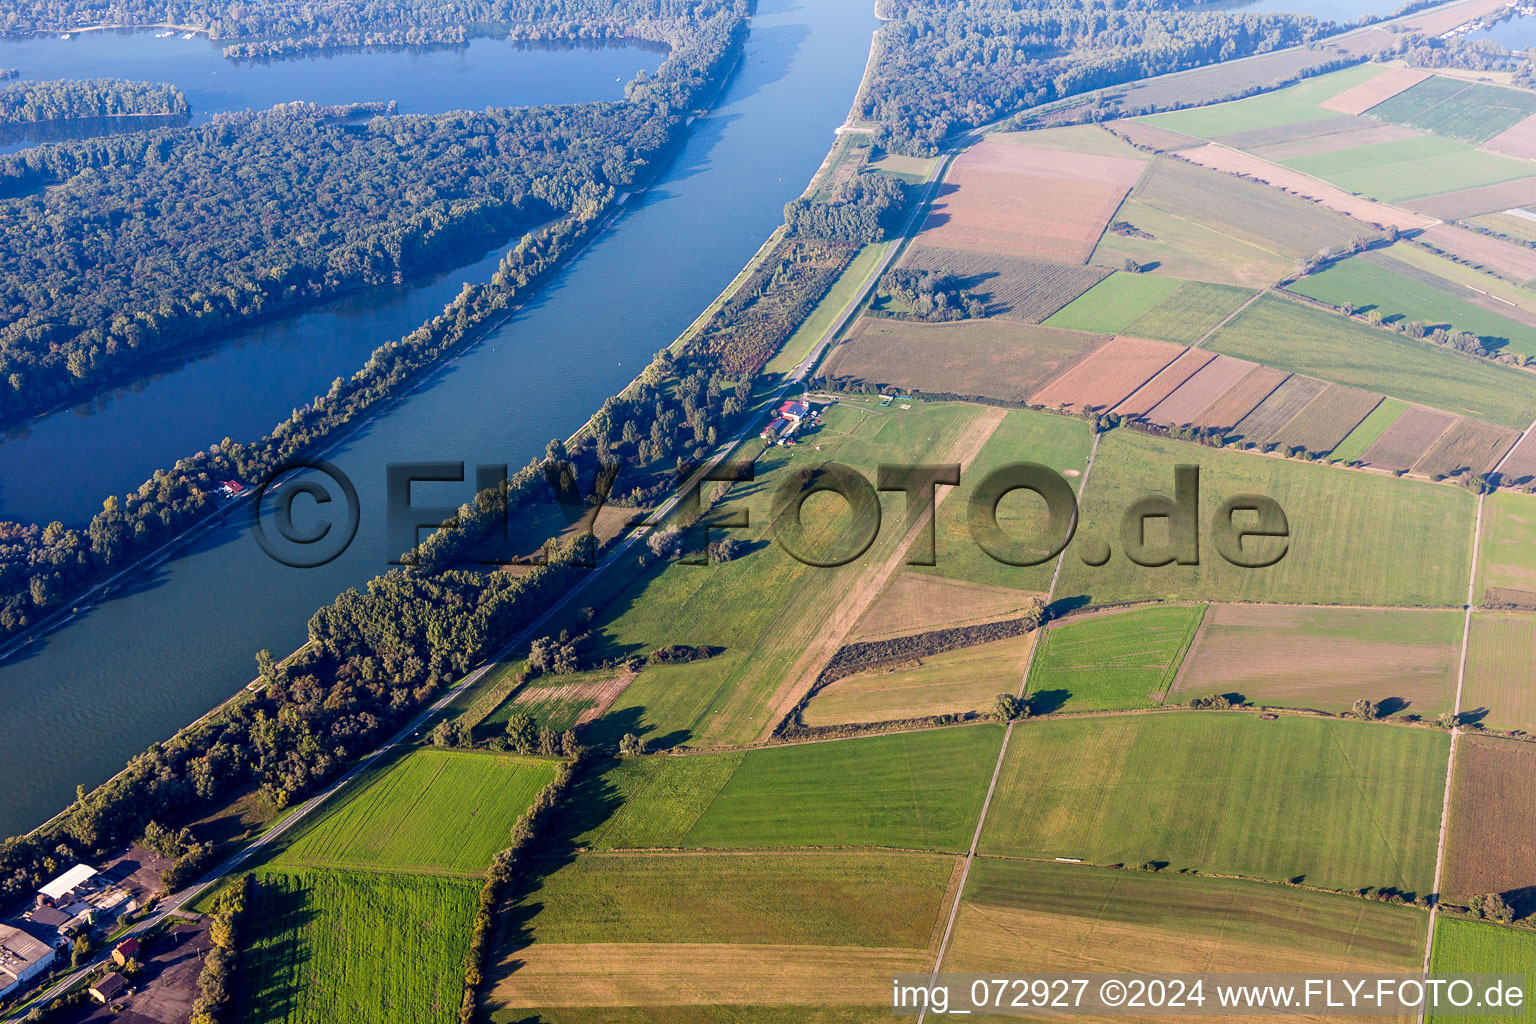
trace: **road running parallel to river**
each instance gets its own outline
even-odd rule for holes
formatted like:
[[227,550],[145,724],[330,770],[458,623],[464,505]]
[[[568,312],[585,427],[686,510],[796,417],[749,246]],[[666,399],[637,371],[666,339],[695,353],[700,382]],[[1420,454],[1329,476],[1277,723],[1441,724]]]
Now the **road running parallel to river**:
[[[357,539],[343,556],[318,570],[294,570],[270,561],[250,536],[245,516],[236,515],[53,633],[0,664],[0,773],[9,783],[0,799],[0,835],[25,831],[63,808],[79,782],[92,787],[120,768],[128,758],[206,712],[252,678],[256,650],[289,651],[304,641],[308,616],[347,587],[360,585],[387,568],[383,507],[385,468],[391,462],[430,461],[523,465],[553,436],[567,435],[697,317],[782,220],[782,204],[798,195],[818,167],[859,86],[875,21],[866,0],[761,0],[741,62],[715,109],[696,123],[676,161],[646,194],[636,197],[611,228],[512,319],[438,377],[352,438],[330,458],[358,487],[363,512]],[[417,504],[452,504],[469,499],[474,484],[417,487]]]

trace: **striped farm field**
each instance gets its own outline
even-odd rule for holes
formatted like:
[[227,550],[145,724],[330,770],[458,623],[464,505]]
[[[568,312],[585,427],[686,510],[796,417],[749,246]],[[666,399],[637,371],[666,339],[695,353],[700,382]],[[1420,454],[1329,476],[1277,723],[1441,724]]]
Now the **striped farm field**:
[[1485,725],[1492,728],[1536,733],[1536,614],[1497,611],[1474,613],[1470,634],[1463,706],[1469,709],[1486,709]]
[[1463,418],[1456,421],[1429,449],[1412,468],[1415,473],[1432,477],[1439,477],[1463,474],[1481,475],[1490,471],[1513,446],[1519,436],[1517,431]]
[[1536,95],[1526,91],[1432,76],[1370,109],[1371,116],[1380,120],[1397,123],[1474,144],[1485,143],[1536,113]]
[[[1436,924],[1429,971],[1435,975],[1483,973],[1526,975],[1528,992],[1531,978],[1536,976],[1536,932],[1442,915]],[[1481,1021],[1496,1021],[1500,1024],[1526,1024],[1536,1020],[1536,1003],[1527,998],[1523,1012],[1507,1012],[1498,1016],[1482,1015],[1471,1018],[1461,1014],[1429,1014],[1425,1020],[1431,1024],[1449,1024],[1470,1019]]]
[[[1083,597],[1100,604],[1129,600],[1250,601],[1315,604],[1460,606],[1465,602],[1475,498],[1465,489],[1339,470],[1294,460],[1267,458],[1118,430],[1101,436],[1096,461],[1081,503],[1080,526],[1062,564],[1056,599]],[[1148,494],[1172,494],[1177,464],[1197,464],[1200,470],[1201,559],[1198,565],[1141,566],[1125,556],[1124,514],[1134,501]],[[1214,549],[1212,518],[1225,500],[1239,494],[1263,494],[1281,505],[1290,531],[1279,562],[1266,568],[1242,568],[1227,561]],[[1281,549],[1279,541],[1250,538],[1243,548],[1250,556],[1274,557]],[[1080,559],[1094,540],[1113,549],[1108,562],[1095,568]],[[1162,545],[1154,543],[1144,562],[1164,552]],[[1149,541],[1159,537],[1155,522],[1148,530]]]
[[1286,160],[1284,165],[1384,203],[1394,203],[1456,190],[1497,184],[1530,176],[1530,163],[1482,151],[1460,141],[1433,136],[1420,137],[1358,146],[1343,150]]
[[1263,401],[1275,393],[1292,375],[1285,371],[1263,366],[1254,366],[1246,375],[1198,414],[1193,421],[1195,425],[1223,431],[1228,430],[1254,410]]
[[1536,203],[1536,177],[1527,177],[1492,185],[1458,189],[1409,201],[1401,204],[1418,213],[1448,222],[1465,219],[1478,215],[1499,212]]
[[[1382,403],[1382,396],[1352,388],[1330,384],[1309,404],[1286,424],[1268,436],[1267,440],[1282,449],[1299,447],[1309,452],[1329,454],[1336,458],[1343,442],[1353,434]],[[1312,379],[1293,376],[1292,381]]]
[[276,862],[280,864],[480,876],[496,853],[510,845],[510,828],[556,775],[555,761],[424,748],[412,752],[367,786],[335,804],[286,848]]
[[630,788],[632,796],[593,841],[593,846],[639,848],[675,847],[712,848],[861,845],[956,851],[966,849],[1002,738],[1001,727],[984,725],[754,750],[743,754],[705,754],[625,762],[624,770],[646,776]]
[[1256,605],[1216,605],[1207,612],[1205,623],[1166,700],[1171,704],[1210,694],[1237,694],[1252,704],[1296,707],[1343,713],[1361,698],[1375,701],[1386,714],[1415,714],[1429,721],[1452,706],[1463,619],[1459,610],[1367,609]]
[[1180,875],[1170,870],[1158,874],[1075,865],[983,858],[974,862],[944,968],[958,973],[1095,971],[1141,973],[1308,971],[1324,961],[1338,970],[1404,973],[1420,965],[1428,916],[1413,909],[1305,890],[1246,881]]
[[1216,358],[1214,353],[1198,349],[1188,349],[1114,407],[1113,411],[1123,416],[1143,416],[1170,396],[1192,377]]
[[1405,472],[1412,468],[1450,428],[1457,418],[1448,414],[1418,406],[1412,406],[1365,452],[1360,461],[1363,465],[1390,471]]
[[1194,345],[1253,295],[1248,289],[1196,281],[1185,282],[1173,295],[1128,325],[1127,333],[1136,336]]
[[1362,460],[1365,454],[1398,419],[1408,411],[1408,404],[1396,399],[1387,398],[1380,401],[1370,412],[1330,453],[1333,458],[1347,463]]
[[1266,722],[1254,714],[1183,712],[1032,721],[1014,732],[982,834],[981,852],[1035,858],[1072,857],[1098,864],[1164,862],[1171,868],[1281,880],[1298,878],[1313,886],[1348,890],[1366,886],[1393,886],[1405,892],[1428,893],[1433,885],[1449,737],[1437,731],[1327,719],[1288,717]]
[[1163,342],[1130,337],[1116,337],[1054,379],[1030,398],[1031,403],[1073,411],[1105,411],[1120,403],[1179,356],[1183,350],[1179,346]]
[[385,1020],[440,1024],[456,1023],[480,882],[474,880],[336,871],[295,871],[259,870],[242,924],[239,987],[242,1024],[376,1024]]
[[1113,334],[1125,333],[1128,326],[1177,292],[1183,282],[1170,278],[1116,271],[1045,320],[1048,326],[1084,331]]
[[1205,348],[1341,384],[1351,386],[1504,426],[1523,429],[1536,418],[1536,391],[1522,371],[1481,361],[1462,358],[1442,348],[1268,294],[1236,316],[1206,342]]
[[1328,385],[1313,378],[1292,375],[1233,427],[1229,434],[1230,438],[1249,443],[1261,444],[1267,441],[1313,401]]
[[1474,896],[1492,893],[1529,893],[1536,882],[1536,802],[1531,797],[1536,778],[1536,744],[1491,736],[1467,735],[1458,736],[1447,842],[1444,887],[1449,898],[1464,903]]
[[1204,606],[1157,607],[1100,614],[1064,621],[1045,630],[1031,665],[1028,691],[1034,712],[1096,710],[1144,707],[1158,703],[1185,656],[1205,611]]
[[1004,256],[999,254],[914,245],[903,258],[902,266],[953,275],[961,285],[986,303],[988,315],[1015,319],[1028,323],[1040,323],[1105,278],[1109,272],[1102,268]]
[[1151,422],[1167,426],[1181,426],[1197,424],[1203,411],[1237,385],[1256,367],[1252,362],[1227,356],[1219,355],[1194,374],[1170,395],[1144,415]]

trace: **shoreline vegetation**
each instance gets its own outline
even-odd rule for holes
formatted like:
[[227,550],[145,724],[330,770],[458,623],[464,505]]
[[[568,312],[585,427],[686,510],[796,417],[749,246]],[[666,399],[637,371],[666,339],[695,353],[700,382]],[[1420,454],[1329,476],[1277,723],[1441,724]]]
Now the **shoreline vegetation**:
[[28,125],[64,121],[103,118],[145,116],[188,117],[191,111],[184,93],[174,85],[112,78],[92,78],[17,83],[0,88],[0,126]]
[[[719,428],[746,411],[767,338],[748,329],[739,348],[726,335],[745,324],[773,334],[797,324],[781,315],[760,317],[770,292],[742,287],[749,299],[727,298],[687,353],[659,355],[639,378],[593,417],[579,453],[553,441],[543,466],[529,465],[498,491],[484,492],[460,512],[457,529],[440,530],[418,549],[416,566],[387,573],[319,610],[310,622],[310,644],[283,665],[263,664],[259,683],[227,708],[134,759],[125,771],[92,793],[83,790],[48,835],[17,837],[0,844],[0,898],[32,886],[54,842],[76,854],[120,841],[141,828],[149,808],[176,816],[203,810],[238,787],[258,787],[280,806],[316,787],[425,703],[534,616],[570,579],[583,539],[547,547],[545,562],[522,575],[482,574],[454,568],[489,526],[532,490],[547,465],[572,479],[630,451],[653,470],[655,488],[665,489],[669,475],[658,467],[713,448]],[[489,318],[505,314],[514,296],[561,260],[594,221],[575,218],[523,239],[488,285],[470,286],[437,318],[400,342],[381,347],[365,368],[253,446],[230,443],[178,463],[172,475],[190,502],[205,508],[210,494],[198,488],[228,468],[258,469],[297,452],[312,450],[356,418],[376,411],[468,344]],[[729,30],[704,63],[707,73],[675,88],[690,99],[718,81],[726,52],[738,47],[746,29],[746,2],[718,15],[716,26]],[[124,508],[114,498],[78,545],[130,525]],[[807,311],[815,305],[815,284],[791,281],[781,309]],[[832,245],[837,239],[808,239],[786,232],[779,246]],[[653,91],[663,73],[632,82],[631,93]],[[963,109],[974,97],[948,92],[940,101]],[[835,233],[844,217],[804,218]],[[717,365],[739,358],[735,387]],[[775,271],[782,271],[802,250],[786,249]],[[932,5],[913,4],[928,18],[941,18]],[[569,0],[576,6],[602,8],[603,0]],[[840,198],[855,204],[878,188]],[[531,268],[535,273],[512,285],[513,275]],[[683,119],[669,107],[672,132]],[[856,208],[845,223],[863,224]],[[713,353],[713,358],[694,357],[695,347]]]

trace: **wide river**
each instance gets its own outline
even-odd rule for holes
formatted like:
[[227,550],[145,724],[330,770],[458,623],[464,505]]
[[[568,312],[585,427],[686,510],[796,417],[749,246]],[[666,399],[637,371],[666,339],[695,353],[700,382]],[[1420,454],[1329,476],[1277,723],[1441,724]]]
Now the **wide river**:
[[[309,614],[347,587],[359,585],[386,568],[383,504],[385,466],[391,462],[432,461],[522,465],[553,436],[565,436],[693,320],[782,220],[782,205],[799,193],[822,160],[855,95],[876,23],[868,0],[760,0],[742,62],[713,112],[699,121],[671,168],[605,234],[517,315],[425,387],[348,441],[332,459],[355,483],[361,497],[361,527],[348,552],[322,568],[297,571],[268,559],[239,514],[61,629],[0,664],[0,836],[32,827],[68,803],[77,782],[93,786],[121,767],[127,758],[219,703],[253,676],[253,653],[262,648],[285,653],[304,641]],[[122,435],[92,433],[91,443],[111,447]],[[467,482],[447,498],[467,500],[474,486]]]

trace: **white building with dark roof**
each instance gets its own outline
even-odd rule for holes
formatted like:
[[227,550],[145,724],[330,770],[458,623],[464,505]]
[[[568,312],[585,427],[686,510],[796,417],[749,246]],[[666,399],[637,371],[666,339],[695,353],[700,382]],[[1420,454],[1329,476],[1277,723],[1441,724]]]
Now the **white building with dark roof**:
[[8,997],[48,968],[53,962],[57,954],[53,947],[16,928],[0,925],[0,999]]

